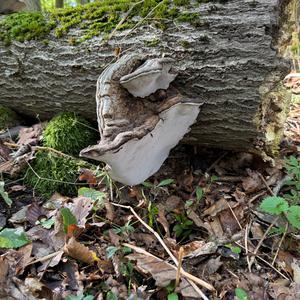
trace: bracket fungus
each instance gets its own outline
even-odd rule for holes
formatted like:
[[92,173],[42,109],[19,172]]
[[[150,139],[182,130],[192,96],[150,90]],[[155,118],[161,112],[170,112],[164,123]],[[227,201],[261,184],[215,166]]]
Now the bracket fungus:
[[172,59],[166,58],[160,58],[147,60],[147,56],[127,55],[122,57],[115,63],[106,68],[98,79],[96,97],[98,122],[101,139],[99,144],[83,149],[79,155],[107,163],[108,171],[113,179],[127,185],[135,185],[141,183],[158,170],[168,156],[169,152],[183,137],[187,133],[199,114],[201,104],[192,102],[182,96],[177,89],[170,85],[176,76],[172,69]]

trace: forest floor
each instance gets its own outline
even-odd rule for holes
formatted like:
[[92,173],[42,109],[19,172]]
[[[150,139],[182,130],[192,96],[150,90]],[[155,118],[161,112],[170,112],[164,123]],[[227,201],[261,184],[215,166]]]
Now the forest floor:
[[[218,150],[201,150],[188,146],[178,146],[172,153],[162,168],[144,184],[132,187],[125,187],[112,182],[106,174],[83,169],[79,179],[87,186],[80,188],[78,197],[70,197],[56,193],[49,199],[39,197],[32,188],[23,185],[22,180],[4,177],[5,189],[0,185],[0,193],[5,201],[0,202],[0,242],[0,299],[66,299],[70,300],[93,299],[221,299],[300,299],[300,154],[300,105],[295,103],[290,112],[279,156],[272,165],[251,154],[226,152]],[[3,159],[0,169],[9,161],[7,153],[15,151],[1,143],[0,149]]]

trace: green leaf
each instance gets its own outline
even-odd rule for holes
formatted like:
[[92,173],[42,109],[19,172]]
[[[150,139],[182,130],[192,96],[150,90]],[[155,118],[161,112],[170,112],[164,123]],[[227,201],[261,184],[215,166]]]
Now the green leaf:
[[70,295],[65,298],[65,300],[93,300],[94,298],[94,296],[90,295],[84,296],[83,292],[80,293],[80,294],[76,296],[77,295]]
[[3,229],[0,233],[0,248],[9,248],[9,249],[13,248],[17,248],[25,245],[29,243],[30,241],[25,234],[23,228],[20,227],[15,229],[7,228]]
[[235,290],[235,294],[238,299],[241,300],[248,300],[248,296],[246,292],[246,291],[241,288],[236,288]]
[[50,229],[54,224],[55,223],[55,219],[53,216],[52,218],[41,221],[41,226],[46,229]]
[[147,188],[152,188],[154,185],[151,183],[146,181],[142,183],[143,186]]
[[179,298],[177,294],[173,292],[174,293],[168,294],[168,295],[167,299],[170,300],[179,300]]
[[2,181],[0,181],[0,194],[3,199],[8,206],[11,207],[12,203],[12,201],[9,197],[8,194],[4,189],[4,185],[6,184]]
[[117,296],[111,291],[109,291],[106,296],[106,300],[118,300]]
[[174,183],[174,179],[164,179],[166,180],[162,180],[157,186],[157,187],[161,187],[166,186],[172,183],[173,181]]
[[196,197],[197,201],[200,201],[202,198],[204,194],[204,192],[202,188],[198,186],[196,188]]
[[118,248],[114,246],[110,246],[106,248],[107,257],[108,259],[112,258],[118,250]]
[[240,254],[241,252],[241,248],[237,246],[233,246],[232,244],[226,244],[225,247],[229,248],[232,252],[236,254]]
[[78,196],[83,196],[90,199],[94,201],[102,201],[103,199],[106,195],[106,193],[98,191],[94,189],[85,187],[81,187],[78,191]]
[[290,224],[294,227],[298,229],[300,229],[300,206],[296,205],[290,207],[287,214],[287,218]]
[[67,233],[69,225],[77,224],[77,220],[76,218],[70,210],[69,208],[62,208],[60,212],[63,220],[64,232]]
[[283,198],[281,197],[271,196],[266,198],[265,198],[260,205],[261,210],[267,213],[275,215],[278,215],[285,211],[287,211],[289,207],[288,202]]

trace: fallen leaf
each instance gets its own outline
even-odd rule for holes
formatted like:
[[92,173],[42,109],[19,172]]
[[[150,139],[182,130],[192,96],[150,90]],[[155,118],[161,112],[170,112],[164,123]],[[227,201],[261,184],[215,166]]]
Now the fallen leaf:
[[71,237],[64,247],[64,252],[71,257],[80,261],[84,262],[88,264],[93,264],[94,262],[99,260],[95,252],[92,251],[87,247],[80,243],[76,241],[74,237]]
[[18,248],[29,243],[30,241],[25,234],[23,228],[20,227],[15,229],[9,228],[4,228],[0,233],[0,248]]
[[294,259],[293,258],[293,262],[291,264],[292,270],[293,268],[293,278],[295,283],[299,285],[300,285],[300,267],[298,263],[298,260]]
[[97,178],[94,173],[94,172],[88,169],[81,169],[80,172],[79,180],[82,181],[86,181],[89,185],[91,187],[97,186],[98,182]]
[[251,193],[259,191],[263,186],[264,188],[264,184],[260,176],[259,172],[248,169],[247,168],[247,172],[249,176],[244,179],[243,178],[242,184],[243,188],[247,193]]
[[[161,287],[165,287],[169,285],[171,281],[175,280],[177,271],[169,265],[164,261],[158,258],[138,253],[134,253],[136,254],[132,254],[125,256],[130,260],[135,260],[137,263],[137,267],[142,273],[149,274],[149,272],[155,281],[157,286]],[[182,278],[179,287],[176,291],[181,293],[185,297],[193,297],[198,299],[199,295],[195,291],[190,285],[185,278]]]
[[21,128],[20,132],[19,133],[19,139],[17,144],[20,145],[37,145],[39,141],[41,134],[42,134],[43,126],[40,122],[39,124],[36,124],[31,127],[27,128]]
[[80,226],[84,227],[86,222],[86,219],[93,207],[93,201],[89,198],[81,196],[80,197],[74,198],[73,201],[72,206],[71,204],[70,209],[73,214],[77,220],[77,225]]
[[212,254],[216,253],[217,250],[219,246],[216,242],[201,243],[203,242],[199,241],[199,246],[198,248],[194,250],[189,252],[189,253],[184,256],[187,257],[192,257],[190,258],[197,257],[203,255]]
[[165,216],[165,210],[163,206],[161,205],[159,206],[158,207],[158,213],[157,222],[161,224],[162,225],[167,236],[170,236],[169,225],[169,224]]
[[33,203],[29,205],[26,211],[26,217],[27,221],[33,225],[35,225],[38,220],[43,216],[45,217],[47,214],[45,210],[40,206],[39,205],[37,202],[33,202]]

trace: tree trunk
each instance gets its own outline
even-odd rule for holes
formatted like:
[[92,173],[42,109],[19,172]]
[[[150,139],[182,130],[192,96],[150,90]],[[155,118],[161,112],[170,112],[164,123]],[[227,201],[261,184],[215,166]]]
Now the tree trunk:
[[55,7],[58,8],[63,8],[64,6],[64,0],[55,0]]
[[[204,22],[196,28],[187,23],[173,24],[164,31],[148,25],[142,24],[132,31],[117,31],[108,43],[104,43],[102,37],[97,37],[74,46],[72,40],[82,34],[80,30],[73,30],[69,36],[58,39],[52,37],[47,45],[34,41],[24,43],[14,42],[8,47],[0,43],[0,104],[6,105],[25,115],[47,119],[62,111],[75,111],[92,120],[96,120],[95,92],[97,79],[106,66],[115,60],[114,52],[116,48],[128,53],[146,53],[154,57],[170,57],[175,59],[175,66],[179,73],[173,85],[183,94],[195,102],[204,102],[196,123],[186,138],[186,142],[194,144],[227,149],[248,150],[260,149],[270,151],[279,143],[289,99],[280,82],[289,73],[290,63],[280,55],[279,49],[283,28],[286,32],[289,16],[287,12],[293,0],[229,0],[225,4],[215,3],[201,4],[198,10]],[[62,1],[56,0],[56,5]]]
[[24,0],[24,1],[26,5],[26,10],[29,11],[41,11],[41,4],[40,0]]

